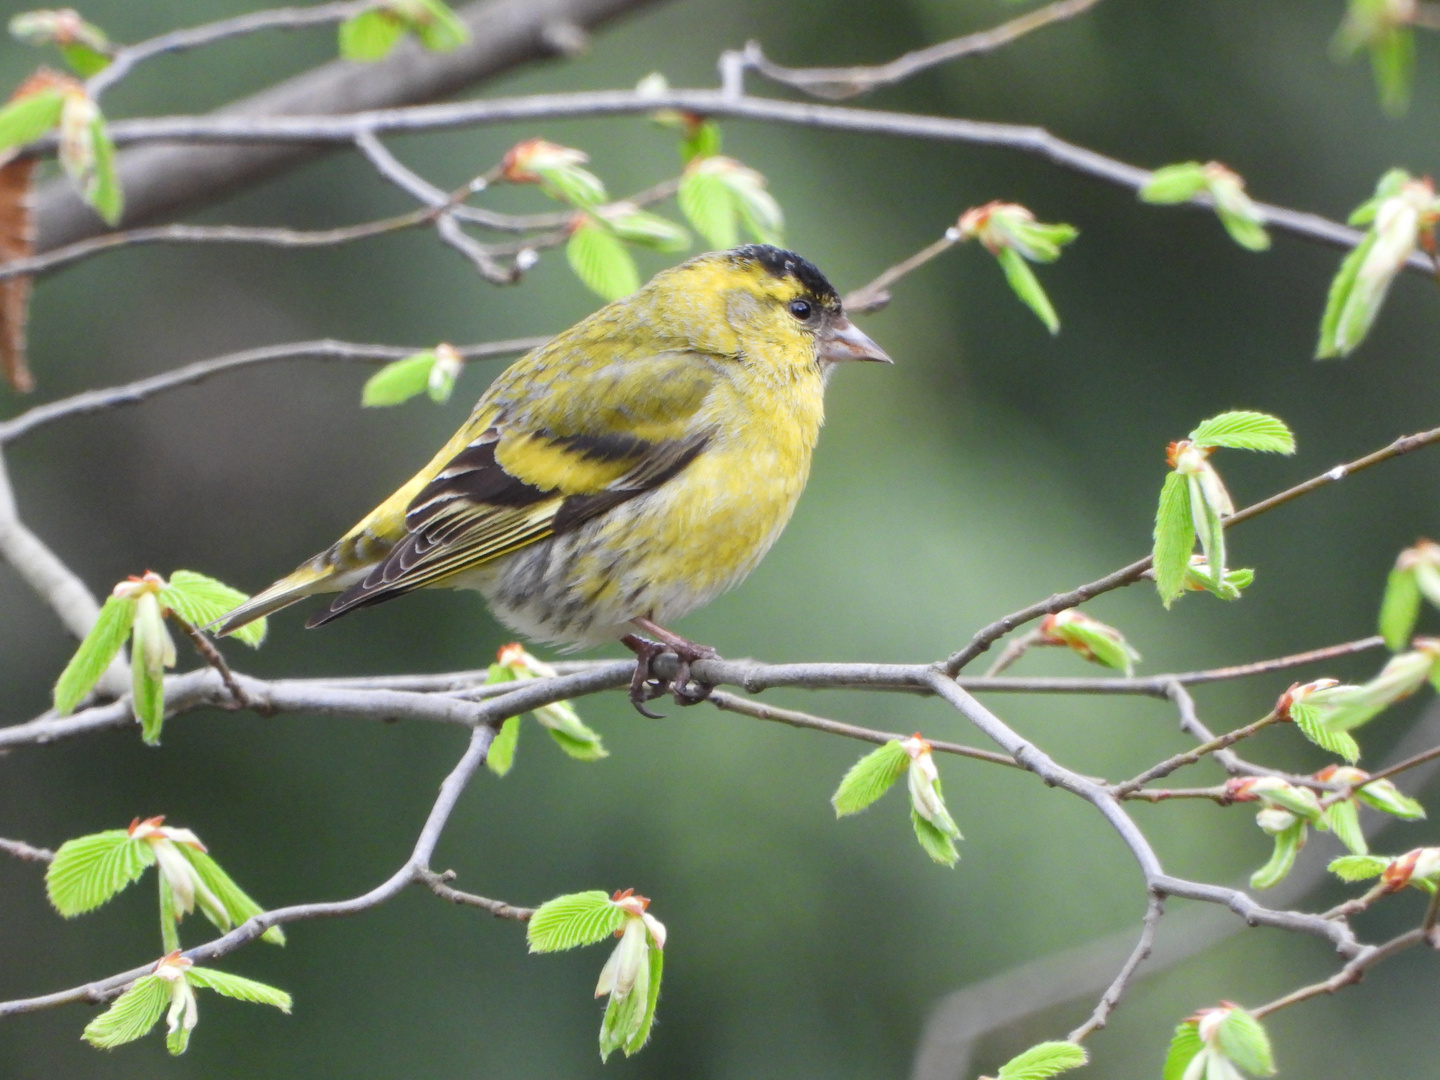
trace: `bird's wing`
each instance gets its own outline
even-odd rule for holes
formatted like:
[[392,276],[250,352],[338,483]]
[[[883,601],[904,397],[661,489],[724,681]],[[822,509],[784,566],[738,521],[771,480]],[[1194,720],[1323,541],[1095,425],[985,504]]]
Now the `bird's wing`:
[[405,534],[363,580],[348,587],[306,624],[314,627],[348,612],[445,579],[550,536],[564,533],[614,506],[664,483],[691,462],[714,434],[697,417],[717,378],[706,359],[691,353],[668,353],[614,362],[584,373],[568,372],[563,398],[551,391],[528,399],[516,390],[535,390],[531,381],[510,380],[482,403],[467,430],[479,432],[435,472],[409,503],[405,513]]

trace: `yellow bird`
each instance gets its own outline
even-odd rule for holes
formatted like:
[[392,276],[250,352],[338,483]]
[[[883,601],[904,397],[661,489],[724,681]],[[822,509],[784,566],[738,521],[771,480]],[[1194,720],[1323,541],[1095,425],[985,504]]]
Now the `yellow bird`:
[[811,263],[786,250],[755,244],[700,256],[664,272],[627,298],[609,304],[513,364],[496,378],[460,429],[424,468],[334,544],[221,619],[222,635],[315,593],[340,593],[306,623],[310,627],[421,587],[477,588],[503,623],[533,641],[583,648],[617,638],[638,654],[630,698],[637,708],[667,687],[650,673],[655,656],[673,651],[681,662],[671,687],[681,704],[701,699],[709,688],[690,685],[689,663],[718,654],[664,628],[740,582],[756,566],[788,521],[805,484],[823,416],[823,389],[836,363],[849,360],[892,361],[845,317],[837,292]]

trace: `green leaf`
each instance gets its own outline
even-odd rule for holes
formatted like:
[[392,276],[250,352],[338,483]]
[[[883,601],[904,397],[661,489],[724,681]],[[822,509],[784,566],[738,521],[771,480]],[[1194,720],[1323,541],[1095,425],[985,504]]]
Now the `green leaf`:
[[364,11],[341,23],[338,34],[339,54],[343,59],[360,62],[370,62],[382,59],[390,53],[406,31],[405,22],[393,12],[383,8]]
[[39,90],[11,102],[0,110],[0,150],[27,145],[51,131],[59,124],[64,102],[64,94],[58,89],[51,88]]
[[1058,316],[1038,280],[1026,261],[1012,246],[999,248],[996,255],[1012,291],[1036,314],[1052,335],[1058,333],[1060,325]]
[[171,994],[169,983],[156,975],[146,975],[138,979],[103,1013],[91,1020],[84,1030],[82,1037],[93,1046],[102,1049],[109,1049],[141,1038],[153,1028],[167,1008]]
[[135,599],[112,597],[107,598],[98,615],[96,621],[57,681],[53,691],[54,708],[62,715],[67,714],[88,694],[118,654],[131,631],[137,606]]
[[531,953],[561,951],[602,941],[622,926],[626,916],[602,890],[593,890],[579,893],[563,895],[546,902],[535,911],[527,926],[527,939]]
[[62,916],[70,918],[100,906],[137,879],[155,860],[150,844],[131,837],[127,829],[115,829],[75,838],[61,845],[46,872],[47,893],[52,904]]
[[953,838],[919,813],[912,807],[911,818],[916,836],[923,850],[935,861],[943,865],[952,867],[959,861],[959,854]]
[[1342,320],[1350,307],[1361,267],[1375,243],[1375,234],[1371,231],[1345,258],[1330,286],[1322,319],[1316,359],[1325,359],[1349,355],[1361,343],[1378,310],[1374,309],[1363,319],[1352,317]]
[[893,739],[858,760],[846,773],[830,801],[838,817],[860,812],[877,800],[904,774],[910,763],[910,756],[899,741]]
[[193,986],[209,989],[229,998],[246,1002],[270,1005],[287,1014],[291,1012],[293,1000],[290,994],[282,990],[254,980],[208,967],[193,966],[187,971],[186,976]]
[[1211,446],[1279,453],[1289,455],[1295,452],[1294,435],[1283,421],[1271,415],[1255,411],[1241,410],[1222,413],[1203,422],[1191,433],[1190,438],[1196,445],[1204,447]]
[[[1192,523],[1203,553],[1213,572],[1225,573],[1226,551],[1224,527],[1221,517],[1221,508],[1213,504],[1206,496],[1215,493],[1214,487],[1208,487],[1197,474],[1186,474],[1184,478],[1186,482]],[[1225,497],[1223,486],[1216,473],[1211,472],[1210,477],[1219,488],[1218,498]]]
[[633,986],[623,997],[614,992],[610,993],[599,1037],[599,1046],[603,1063],[616,1048],[623,1048],[627,1057],[639,1049],[648,1033],[644,1023],[649,1010],[651,994],[658,989],[651,986],[651,974],[655,969],[655,955],[661,951],[654,947],[647,932],[645,940],[647,963],[639,969]]
[[1418,618],[1421,602],[1421,593],[1415,568],[1396,568],[1390,572],[1382,602],[1378,625],[1379,631],[1392,651],[1399,652],[1407,648]]
[[1059,1073],[1083,1066],[1088,1063],[1088,1055],[1081,1045],[1066,1041],[1046,1041],[1032,1047],[1000,1067],[996,1080],[1045,1080]]
[[132,650],[132,708],[141,725],[142,740],[148,745],[158,745],[164,721],[164,694],[163,673],[156,672],[146,662],[143,650],[137,647]]
[[728,182],[740,221],[747,233],[757,242],[778,246],[784,244],[784,227],[783,214],[778,203],[763,186],[763,178],[752,170],[742,169],[724,175]]
[[1344,881],[1352,883],[1381,876],[1392,860],[1381,856],[1352,854],[1334,859],[1328,865],[1328,869]]
[[1425,818],[1426,814],[1422,804],[1417,800],[1402,794],[1389,780],[1381,779],[1356,788],[1356,795],[1363,802],[1380,812],[1387,813],[1405,820],[1420,820]]
[[677,202],[684,216],[715,250],[730,249],[738,243],[738,211],[729,188],[716,173],[690,169],[682,179],[677,195]]
[[691,236],[682,227],[661,216],[640,210],[631,209],[617,214],[605,214],[604,219],[614,233],[622,239],[660,252],[673,253],[686,250],[691,245]]
[[173,1056],[179,1056],[186,1051],[191,1034],[191,1030],[182,1024],[173,1031],[167,1033],[166,1040],[167,1051]]
[[116,166],[114,144],[104,120],[97,110],[95,118],[91,123],[90,134],[93,156],[92,170],[86,182],[82,184],[82,194],[103,220],[111,226],[118,225],[123,213],[123,193]]
[[1367,854],[1369,849],[1360,826],[1358,808],[1355,801],[1347,799],[1335,803],[1325,809],[1322,815],[1322,821],[1330,830],[1353,854],[1360,855]]
[[582,725],[591,737],[587,738],[578,736],[571,730],[554,728],[546,725],[548,733],[560,748],[569,756],[574,759],[587,762],[597,761],[609,756],[598,733]]
[[567,259],[579,279],[591,290],[607,300],[618,300],[636,291],[640,285],[639,272],[631,256],[617,237],[588,218],[572,233],[566,245]]
[[178,932],[178,924],[183,914],[177,910],[173,891],[166,875],[162,872],[157,874],[158,894],[163,955],[167,955],[181,948]]
[[520,728],[520,716],[512,716],[505,720],[496,734],[487,753],[486,760],[487,766],[494,775],[501,777],[506,776],[513,766]]
[[[176,844],[177,848],[190,863],[200,879],[220,901],[224,908],[223,912],[213,914],[208,908],[202,908],[207,917],[219,930],[226,931],[265,911],[263,907],[246,893],[210,855],[188,844]],[[266,930],[260,939],[281,946],[286,942],[283,929],[277,925]]]
[[[167,586],[159,591],[159,601],[194,627],[200,628],[216,621],[249,599],[249,595],[202,574],[187,570],[176,570],[170,575]],[[233,636],[252,647],[259,647],[268,629],[267,619],[261,618],[235,631]]]
[[603,182],[596,176],[573,161],[558,160],[553,162],[547,160],[530,166],[535,175],[539,177],[541,189],[550,197],[581,209],[595,209],[609,199]]
[[722,148],[722,134],[719,126],[714,120],[705,120],[689,127],[685,137],[677,144],[681,160],[688,164],[691,160],[719,155]]
[[1201,163],[1192,161],[1163,167],[1152,173],[1150,178],[1138,191],[1139,199],[1154,204],[1176,204],[1185,202],[1193,198],[1206,188],[1207,180],[1204,167]]
[[1276,1071],[1270,1040],[1262,1024],[1242,1008],[1235,1007],[1219,1024],[1215,1034],[1215,1040],[1223,1054],[1243,1071],[1253,1076],[1266,1077],[1274,1075]]
[[445,52],[452,51],[469,42],[471,36],[468,27],[442,0],[412,0],[417,11],[409,18],[410,26],[423,46],[430,51]]
[[1399,168],[1391,168],[1384,173],[1378,182],[1374,195],[1355,209],[1347,219],[1347,223],[1353,226],[1371,225],[1376,218],[1380,204],[1387,199],[1396,195],[1413,179],[1409,171]]
[[1274,848],[1270,859],[1267,864],[1252,874],[1250,882],[1253,889],[1267,889],[1277,884],[1285,878],[1293,867],[1299,851],[1304,845],[1307,827],[1303,821],[1297,821],[1294,826],[1274,835]]
[[1369,50],[1370,60],[1382,109],[1392,117],[1402,116],[1408,109],[1415,62],[1414,34],[1409,28],[1391,27],[1371,41]]
[[653,1023],[663,972],[663,950],[655,946],[651,937],[648,953],[648,977],[645,989],[644,1008],[631,1036],[623,1047],[624,1053],[628,1057],[639,1051],[647,1042]]
[[75,43],[58,45],[59,50],[66,63],[82,78],[88,78],[103,70],[111,64],[111,57],[86,45]]
[[1290,718],[1309,741],[1331,753],[1339,755],[1352,765],[1360,758],[1360,748],[1354,738],[1344,731],[1333,728],[1323,721],[1321,711],[1314,706],[1303,703],[1291,704],[1289,711]]
[[1232,240],[1246,249],[1258,252],[1268,250],[1271,245],[1271,239],[1263,224],[1251,217],[1222,207],[1217,207],[1217,215]]
[[1205,1048],[1198,1034],[1198,1025],[1196,1021],[1188,1020],[1177,1026],[1168,1051],[1163,1070],[1162,1080],[1181,1080],[1193,1059]]
[[1157,589],[1166,608],[1183,593],[1185,580],[1196,537],[1190,505],[1189,489],[1185,477],[1173,471],[1166,476],[1160,497],[1154,532],[1153,566]]
[[362,390],[362,407],[381,407],[399,404],[427,390],[430,373],[438,356],[433,350],[427,350],[385,365],[367,380]]

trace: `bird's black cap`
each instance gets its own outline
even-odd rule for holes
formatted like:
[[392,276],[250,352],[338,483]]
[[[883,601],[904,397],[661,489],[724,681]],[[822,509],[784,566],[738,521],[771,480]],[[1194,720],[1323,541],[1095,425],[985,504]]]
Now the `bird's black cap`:
[[838,293],[816,266],[796,253],[769,245],[753,244],[734,249],[732,255],[737,259],[756,262],[772,275],[779,278],[792,277],[799,282],[814,299],[822,303],[826,307],[837,308],[841,305]]

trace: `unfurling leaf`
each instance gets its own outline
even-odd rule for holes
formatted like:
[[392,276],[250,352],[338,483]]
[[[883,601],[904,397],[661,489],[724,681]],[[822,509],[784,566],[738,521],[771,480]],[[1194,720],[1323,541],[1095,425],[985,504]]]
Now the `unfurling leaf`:
[[1268,863],[1253,873],[1250,880],[1251,887],[1258,890],[1271,888],[1283,880],[1293,868],[1296,858],[1306,841],[1306,822],[1296,817],[1288,811],[1276,809],[1261,811],[1261,815],[1288,815],[1291,820],[1287,826],[1271,833],[1274,843],[1272,855]]
[[1325,825],[1352,854],[1362,855],[1367,854],[1369,849],[1360,825],[1356,800],[1344,799],[1333,804],[1325,809],[1322,819]]
[[1062,1072],[1081,1067],[1088,1062],[1088,1056],[1084,1048],[1074,1042],[1062,1041],[1046,1041],[1032,1047],[1001,1066],[997,1073],[997,1080],[1046,1080]]
[[92,1045],[101,1049],[110,1049],[141,1038],[159,1022],[171,1000],[171,989],[169,983],[157,975],[151,974],[138,979],[103,1013],[91,1020],[84,1029],[83,1038]]
[[1388,579],[1379,617],[1379,630],[1391,651],[1400,652],[1408,645],[1418,618],[1422,598],[1440,608],[1440,545],[1421,537],[1416,544],[1400,553]]
[[765,188],[765,179],[760,173],[724,156],[712,155],[692,158],[682,177],[677,200],[684,215],[702,236],[716,249],[732,248],[737,243],[741,226],[755,241],[776,245],[783,243],[783,215],[778,204]]
[[1278,453],[1289,455],[1295,452],[1295,440],[1292,432],[1282,420],[1269,414],[1246,410],[1222,413],[1203,422],[1192,431],[1189,439],[1199,447],[1221,447]]
[[1428,178],[1414,179],[1400,169],[1389,170],[1377,185],[1375,196],[1352,213],[1351,224],[1369,224],[1370,228],[1359,245],[1345,258],[1330,288],[1321,326],[1316,356],[1321,359],[1348,355],[1362,342],[1377,317],[1390,286],[1422,239],[1431,239],[1440,208],[1432,183]]
[[1338,59],[1349,59],[1363,47],[1368,53],[1382,108],[1391,116],[1402,116],[1408,106],[1414,66],[1414,34],[1409,19],[1414,6],[1387,0],[1349,0],[1346,16],[1332,42],[1332,51]]
[[342,23],[338,30],[339,53],[342,59],[359,62],[371,62],[380,60],[389,54],[407,31],[404,21],[392,11],[386,8],[376,8],[361,12]]
[[573,232],[566,244],[567,260],[579,279],[589,288],[606,300],[617,300],[636,291],[641,284],[638,270],[633,259],[620,240],[593,218],[586,216]]
[[682,227],[661,216],[638,209],[632,203],[614,203],[600,211],[599,215],[617,236],[626,241],[662,252],[672,253],[682,251],[690,246],[691,237]]
[[[59,125],[67,94],[56,83],[64,84],[70,82],[53,73],[43,74],[22,87],[15,96],[0,112],[0,151],[21,147],[47,134]],[[27,89],[33,83],[35,89]]]
[[69,713],[91,690],[120,651],[133,626],[137,605],[134,599],[112,595],[105,601],[95,622],[55,684],[53,695],[55,710],[62,715]]
[[1309,741],[1329,752],[1342,757],[1352,764],[1360,758],[1360,749],[1354,738],[1345,731],[1333,728],[1326,724],[1324,715],[1318,706],[1302,703],[1294,703],[1289,710],[1290,718]]
[[996,256],[1015,295],[1032,310],[1052,335],[1057,334],[1060,328],[1059,318],[1038,279],[1025,260],[1015,248],[1007,246],[997,250]]
[[1186,202],[1205,190],[1207,185],[1204,165],[1193,161],[1166,166],[1154,171],[1147,182],[1138,189],[1138,196],[1143,201],[1154,204],[1174,204]]
[[103,116],[96,103],[83,93],[66,93],[60,117],[60,162],[84,199],[106,223],[112,226],[118,224],[123,212],[123,194],[115,164],[115,149]]
[[[250,598],[247,594],[200,573],[183,569],[174,571],[158,594],[160,603],[194,627],[203,627],[214,622]],[[233,637],[253,647],[258,647],[263,641],[268,629],[267,619],[261,618],[235,631]]]
[[1123,672],[1128,676],[1133,674],[1134,663],[1142,658],[1119,630],[1092,618],[1077,609],[1072,608],[1045,617],[1039,629],[1040,640],[1046,643],[1066,646],[1085,659]]
[[68,918],[90,911],[106,902],[140,877],[144,870],[156,861],[151,845],[135,838],[126,829],[115,829],[76,838],[61,844],[46,872],[47,894],[52,904],[61,915]]
[[892,740],[860,759],[845,774],[831,800],[837,817],[853,814],[865,809],[882,796],[906,772],[911,760],[900,740]]
[[291,1012],[293,1000],[290,994],[283,990],[251,979],[211,968],[195,966],[187,970],[186,977],[192,985],[210,990],[235,1000],[272,1006],[287,1014]]
[[437,357],[433,350],[427,350],[385,365],[367,380],[362,388],[362,407],[381,407],[399,404],[427,390],[431,371]]
[[531,953],[560,951],[597,943],[610,936],[623,925],[628,916],[604,891],[592,890],[557,897],[540,905],[527,924],[527,941]]
[[912,808],[911,813],[912,824],[918,841],[923,850],[936,862],[942,865],[952,867],[959,861],[959,852],[952,836]]
[[1153,566],[1157,589],[1166,608],[1183,593],[1185,580],[1196,537],[1191,511],[1188,485],[1184,476],[1172,471],[1166,477],[1161,493],[1154,532]]
[[584,151],[538,139],[529,139],[517,144],[508,151],[502,160],[501,175],[507,182],[523,184],[536,183],[548,196],[581,209],[589,210],[606,202],[608,198],[603,181],[581,166],[590,159]]
[[1380,876],[1392,860],[1381,856],[1352,854],[1334,859],[1328,865],[1328,869],[1344,881],[1352,883]]
[[1183,1080],[1191,1063],[1203,1050],[1204,1046],[1198,1034],[1198,1023],[1194,1020],[1188,1020],[1178,1025],[1169,1047],[1163,1069],[1162,1080]]
[[1261,1023],[1243,1009],[1231,1007],[1225,1017],[1218,1025],[1215,1037],[1216,1044],[1226,1057],[1244,1072],[1254,1076],[1263,1077],[1273,1075],[1276,1071],[1269,1037]]
[[[177,849],[191,865],[199,882],[221,903],[220,911],[214,911],[202,904],[202,911],[222,933],[263,912],[262,906],[247,894],[208,853],[190,844],[175,844]],[[261,940],[277,945],[285,945],[285,935],[282,927],[277,925],[269,928],[261,935]]]

